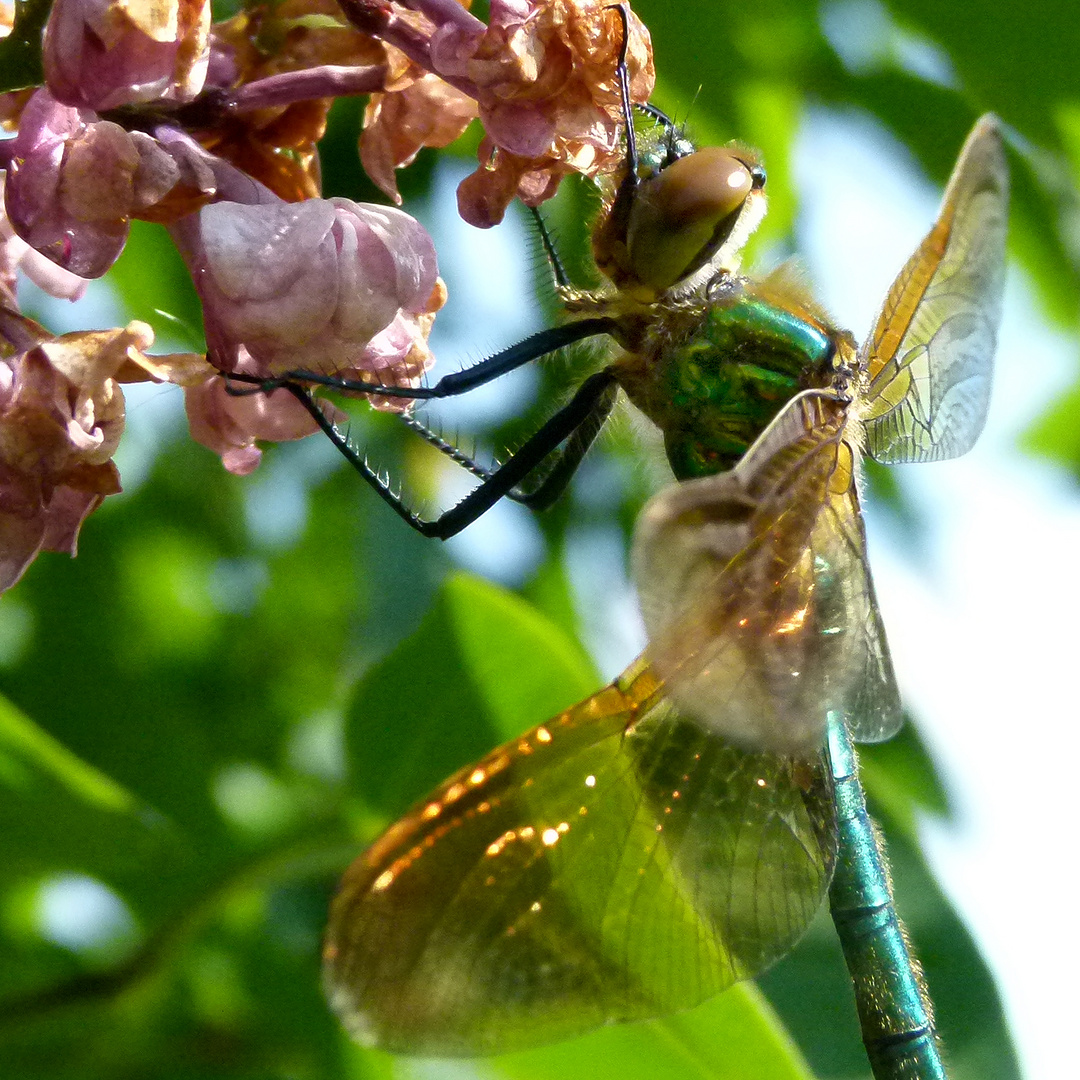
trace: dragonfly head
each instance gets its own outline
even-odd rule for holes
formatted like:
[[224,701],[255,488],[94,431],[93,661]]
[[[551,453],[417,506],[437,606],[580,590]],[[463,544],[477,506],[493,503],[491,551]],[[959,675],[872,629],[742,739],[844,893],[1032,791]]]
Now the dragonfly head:
[[594,252],[599,267],[621,289],[648,299],[686,283],[704,268],[735,271],[738,253],[765,213],[765,172],[753,152],[738,146],[705,148],[677,158],[636,182],[620,235],[612,235],[612,228],[597,230]]

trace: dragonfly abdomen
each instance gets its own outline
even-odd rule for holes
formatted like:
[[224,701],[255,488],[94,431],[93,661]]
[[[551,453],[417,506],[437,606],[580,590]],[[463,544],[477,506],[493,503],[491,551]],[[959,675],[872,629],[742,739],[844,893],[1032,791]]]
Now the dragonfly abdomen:
[[906,935],[894,907],[892,891],[879,842],[866,809],[865,799],[857,775],[854,752],[841,715],[831,714],[829,728],[829,749],[836,791],[837,823],[840,838],[838,859],[830,889],[830,906],[852,981],[866,1050],[876,1079],[895,1080],[913,1077],[928,1080],[948,1080],[940,1057],[929,998],[910,953]]

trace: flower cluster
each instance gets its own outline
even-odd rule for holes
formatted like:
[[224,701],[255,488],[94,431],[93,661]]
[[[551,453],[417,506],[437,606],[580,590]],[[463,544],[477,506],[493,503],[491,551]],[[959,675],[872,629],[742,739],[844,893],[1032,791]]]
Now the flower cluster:
[[[484,127],[479,166],[458,191],[461,214],[474,225],[494,225],[515,197],[537,206],[573,170],[591,175],[620,165],[618,58],[624,43],[633,99],[647,100],[653,80],[648,34],[638,20],[593,0],[491,0],[488,26],[453,0],[290,0],[211,25],[209,0],[55,0],[40,42],[42,85],[3,87],[0,120],[14,134],[0,145],[0,590],[13,585],[40,549],[74,552],[80,523],[120,482],[111,458],[124,424],[122,383],[150,378],[184,386],[191,432],[237,474],[249,473],[260,461],[259,441],[299,438],[317,429],[314,420],[290,392],[229,394],[229,375],[272,378],[301,367],[379,385],[416,386],[433,361],[426,340],[445,295],[431,239],[417,222],[397,208],[322,197],[316,148],[335,97],[368,94],[359,159],[375,183],[399,204],[394,174],[424,147],[445,147],[476,117]],[[19,311],[16,270],[56,297],[78,298],[88,279],[106,274],[124,248],[133,218],[165,226],[185,261],[203,305],[206,354],[149,355],[153,332],[144,324],[54,337]]]

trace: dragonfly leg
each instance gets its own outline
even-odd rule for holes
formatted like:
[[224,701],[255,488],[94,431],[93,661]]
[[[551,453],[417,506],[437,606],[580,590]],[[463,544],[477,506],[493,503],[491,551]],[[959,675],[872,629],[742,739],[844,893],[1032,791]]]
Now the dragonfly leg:
[[[585,455],[602,429],[617,399],[617,389],[613,380],[606,383],[606,391],[593,398],[592,387],[585,395],[585,401],[593,400],[592,408],[585,412],[580,423],[566,440],[564,447],[547,456],[550,460],[539,463],[534,471],[540,473],[539,479],[526,490],[519,485],[507,492],[505,497],[535,510],[544,510],[553,504],[565,490]],[[484,466],[411,416],[402,413],[400,420],[427,442],[456,463],[483,481],[491,480],[498,470]]]
[[[546,329],[463,370],[446,375],[431,386],[404,387],[383,385],[306,370],[293,370],[276,377],[267,378],[238,373],[229,373],[226,377],[230,380],[250,385],[263,392],[296,385],[303,387],[320,387],[347,392],[419,400],[432,400],[458,396],[568,345],[602,334],[611,333],[617,323],[609,317],[593,317]],[[246,395],[248,389],[233,392]]]
[[615,235],[626,237],[632,208],[634,204],[640,180],[638,172],[639,162],[631,101],[629,75],[626,63],[630,31],[629,12],[626,4],[618,3],[610,6],[620,15],[623,32],[616,72],[619,84],[626,144],[625,173],[618,187],[609,212],[608,229]]
[[[561,493],[599,431],[615,400],[617,385],[614,375],[606,369],[586,379],[569,403],[552,416],[513,456],[494,470],[485,470],[455,448],[432,435],[428,440],[437,446],[442,443],[445,453],[481,478],[481,484],[454,507],[433,520],[422,519],[405,504],[324,413],[317,402],[305,388],[294,383],[286,383],[284,387],[300,402],[341,453],[395,513],[422,535],[444,539],[455,535],[478,518],[500,499],[507,496],[536,508],[546,506]],[[533,492],[518,492],[517,486],[542,465],[565,441],[566,445]]]
[[561,294],[566,292],[572,288],[572,284],[559,255],[550,231],[538,207],[529,207],[551,273],[556,292]]

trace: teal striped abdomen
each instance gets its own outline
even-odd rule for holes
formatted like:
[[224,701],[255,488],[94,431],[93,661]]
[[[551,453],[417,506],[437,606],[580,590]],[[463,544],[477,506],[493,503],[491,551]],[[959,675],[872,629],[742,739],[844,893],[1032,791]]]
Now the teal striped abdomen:
[[912,963],[903,928],[896,913],[881,848],[866,809],[865,799],[857,775],[854,750],[841,717],[833,712],[829,721],[828,744],[835,785],[839,849],[829,895],[831,911],[853,984],[864,1044],[876,1080],[948,1080],[938,1051],[937,1038],[925,989]]

